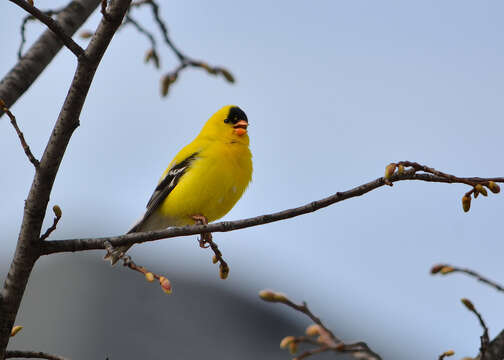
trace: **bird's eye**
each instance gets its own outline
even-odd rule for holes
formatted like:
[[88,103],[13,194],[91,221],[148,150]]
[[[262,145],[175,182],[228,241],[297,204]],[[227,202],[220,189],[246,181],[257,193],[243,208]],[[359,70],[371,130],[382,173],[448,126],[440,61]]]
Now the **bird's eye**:
[[230,120],[227,118],[224,120],[224,123],[229,123]]

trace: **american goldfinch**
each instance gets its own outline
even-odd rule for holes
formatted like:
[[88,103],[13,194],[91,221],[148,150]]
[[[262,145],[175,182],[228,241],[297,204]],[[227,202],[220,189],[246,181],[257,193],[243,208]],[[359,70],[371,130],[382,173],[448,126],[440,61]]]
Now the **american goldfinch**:
[[[179,151],[162,175],[147,205],[147,210],[140,220],[130,229],[129,233],[164,229],[171,226],[180,226],[194,224],[197,218],[205,217],[208,222],[216,221],[230,211],[243,194],[251,180],[252,172],[252,157],[249,147],[249,138],[247,133],[248,121],[246,114],[238,107],[233,105],[227,105],[216,112],[206,123],[196,138],[190,143]],[[116,248],[104,257],[114,265],[131,246]]]

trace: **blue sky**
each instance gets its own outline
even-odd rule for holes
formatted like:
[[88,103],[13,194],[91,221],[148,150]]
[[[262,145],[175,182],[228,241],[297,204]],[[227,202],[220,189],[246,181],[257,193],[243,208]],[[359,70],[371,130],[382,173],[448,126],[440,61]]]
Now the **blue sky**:
[[[224,104],[239,104],[250,119],[251,148],[254,155],[254,178],[249,190],[225,219],[238,219],[292,207],[365,183],[382,175],[390,161],[411,160],[460,176],[503,176],[502,153],[504,75],[502,69],[504,55],[502,14],[504,5],[496,1],[443,1],[403,2],[397,1],[237,2],[180,1],[161,4],[173,41],[189,56],[229,68],[237,78],[235,86],[196,70],[184,71],[166,99],[159,98],[159,72],[142,61],[149,42],[131,28],[124,28],[114,39],[96,75],[77,129],[64,159],[49,204],[60,204],[64,216],[53,239],[122,234],[140,215],[160,175],[179,148],[191,140],[209,116]],[[408,359],[434,358],[450,347],[462,357],[476,354],[481,330],[475,318],[458,302],[463,296],[472,299],[487,321],[494,337],[504,326],[501,308],[502,295],[463,276],[431,277],[427,270],[438,261],[469,267],[504,282],[502,227],[503,194],[476,199],[468,215],[461,210],[460,199],[467,188],[461,185],[403,182],[300,218],[215,236],[230,264],[231,275],[224,285],[251,297],[266,287],[286,292],[294,299],[304,299],[338,333],[347,333],[351,340],[366,340],[384,355],[389,344],[404,344]],[[64,49],[24,97],[12,109],[36,157],[41,155],[75,70],[75,59]],[[0,152],[5,155],[0,163],[2,196],[0,225],[4,231],[1,250],[2,274],[8,270],[7,259],[13,254],[24,202],[34,174],[6,117],[0,121]],[[167,263],[198,274],[209,282],[217,282],[217,271],[193,240],[183,237],[134,247],[132,253],[140,262]],[[1,74],[5,74],[15,62],[22,11],[6,1],[0,7]],[[161,46],[162,70],[171,70],[177,62],[168,50]],[[137,11],[135,17],[154,30],[149,12]],[[42,25],[28,24],[28,39],[35,39]],[[93,29],[99,20],[96,15],[82,28]],[[55,2],[37,1],[39,8],[49,8]]]

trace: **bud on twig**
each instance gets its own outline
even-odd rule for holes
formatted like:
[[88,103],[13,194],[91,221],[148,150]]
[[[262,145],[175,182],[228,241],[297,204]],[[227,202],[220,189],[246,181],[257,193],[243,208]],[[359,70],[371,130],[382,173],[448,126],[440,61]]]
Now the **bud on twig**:
[[[468,195],[464,195],[462,199],[462,205],[464,212],[468,212],[470,210],[471,202],[471,197]],[[476,191],[475,194],[476,196]]]
[[295,341],[295,337],[293,336],[287,336],[282,339],[280,343],[280,348],[286,348],[290,344]]
[[12,337],[16,335],[17,333],[23,329],[23,326],[17,325],[12,328],[10,336]]
[[145,277],[148,282],[153,282],[155,278],[153,274],[154,273],[148,272],[146,274],[145,272]]
[[500,192],[500,188],[499,185],[492,181],[489,181],[488,185],[487,186],[490,190],[491,192],[496,194]]
[[475,310],[475,308],[473,304],[470,300],[466,298],[462,298],[461,301],[465,306],[468,310],[473,311]]
[[384,178],[388,180],[394,173],[396,169],[397,165],[396,163],[391,163],[386,167],[385,172]]
[[171,294],[172,292],[171,283],[166,277],[162,276],[159,279],[160,284],[163,291],[164,292],[167,294]]

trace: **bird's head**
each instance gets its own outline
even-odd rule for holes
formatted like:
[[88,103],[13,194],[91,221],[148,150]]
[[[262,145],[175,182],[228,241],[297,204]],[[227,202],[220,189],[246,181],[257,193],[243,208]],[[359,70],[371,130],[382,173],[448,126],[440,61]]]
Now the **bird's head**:
[[246,114],[238,106],[232,105],[228,105],[217,111],[207,122],[204,126],[199,136],[207,136],[209,137],[227,140],[234,142],[244,143],[248,144],[249,141],[247,132],[248,122]]

